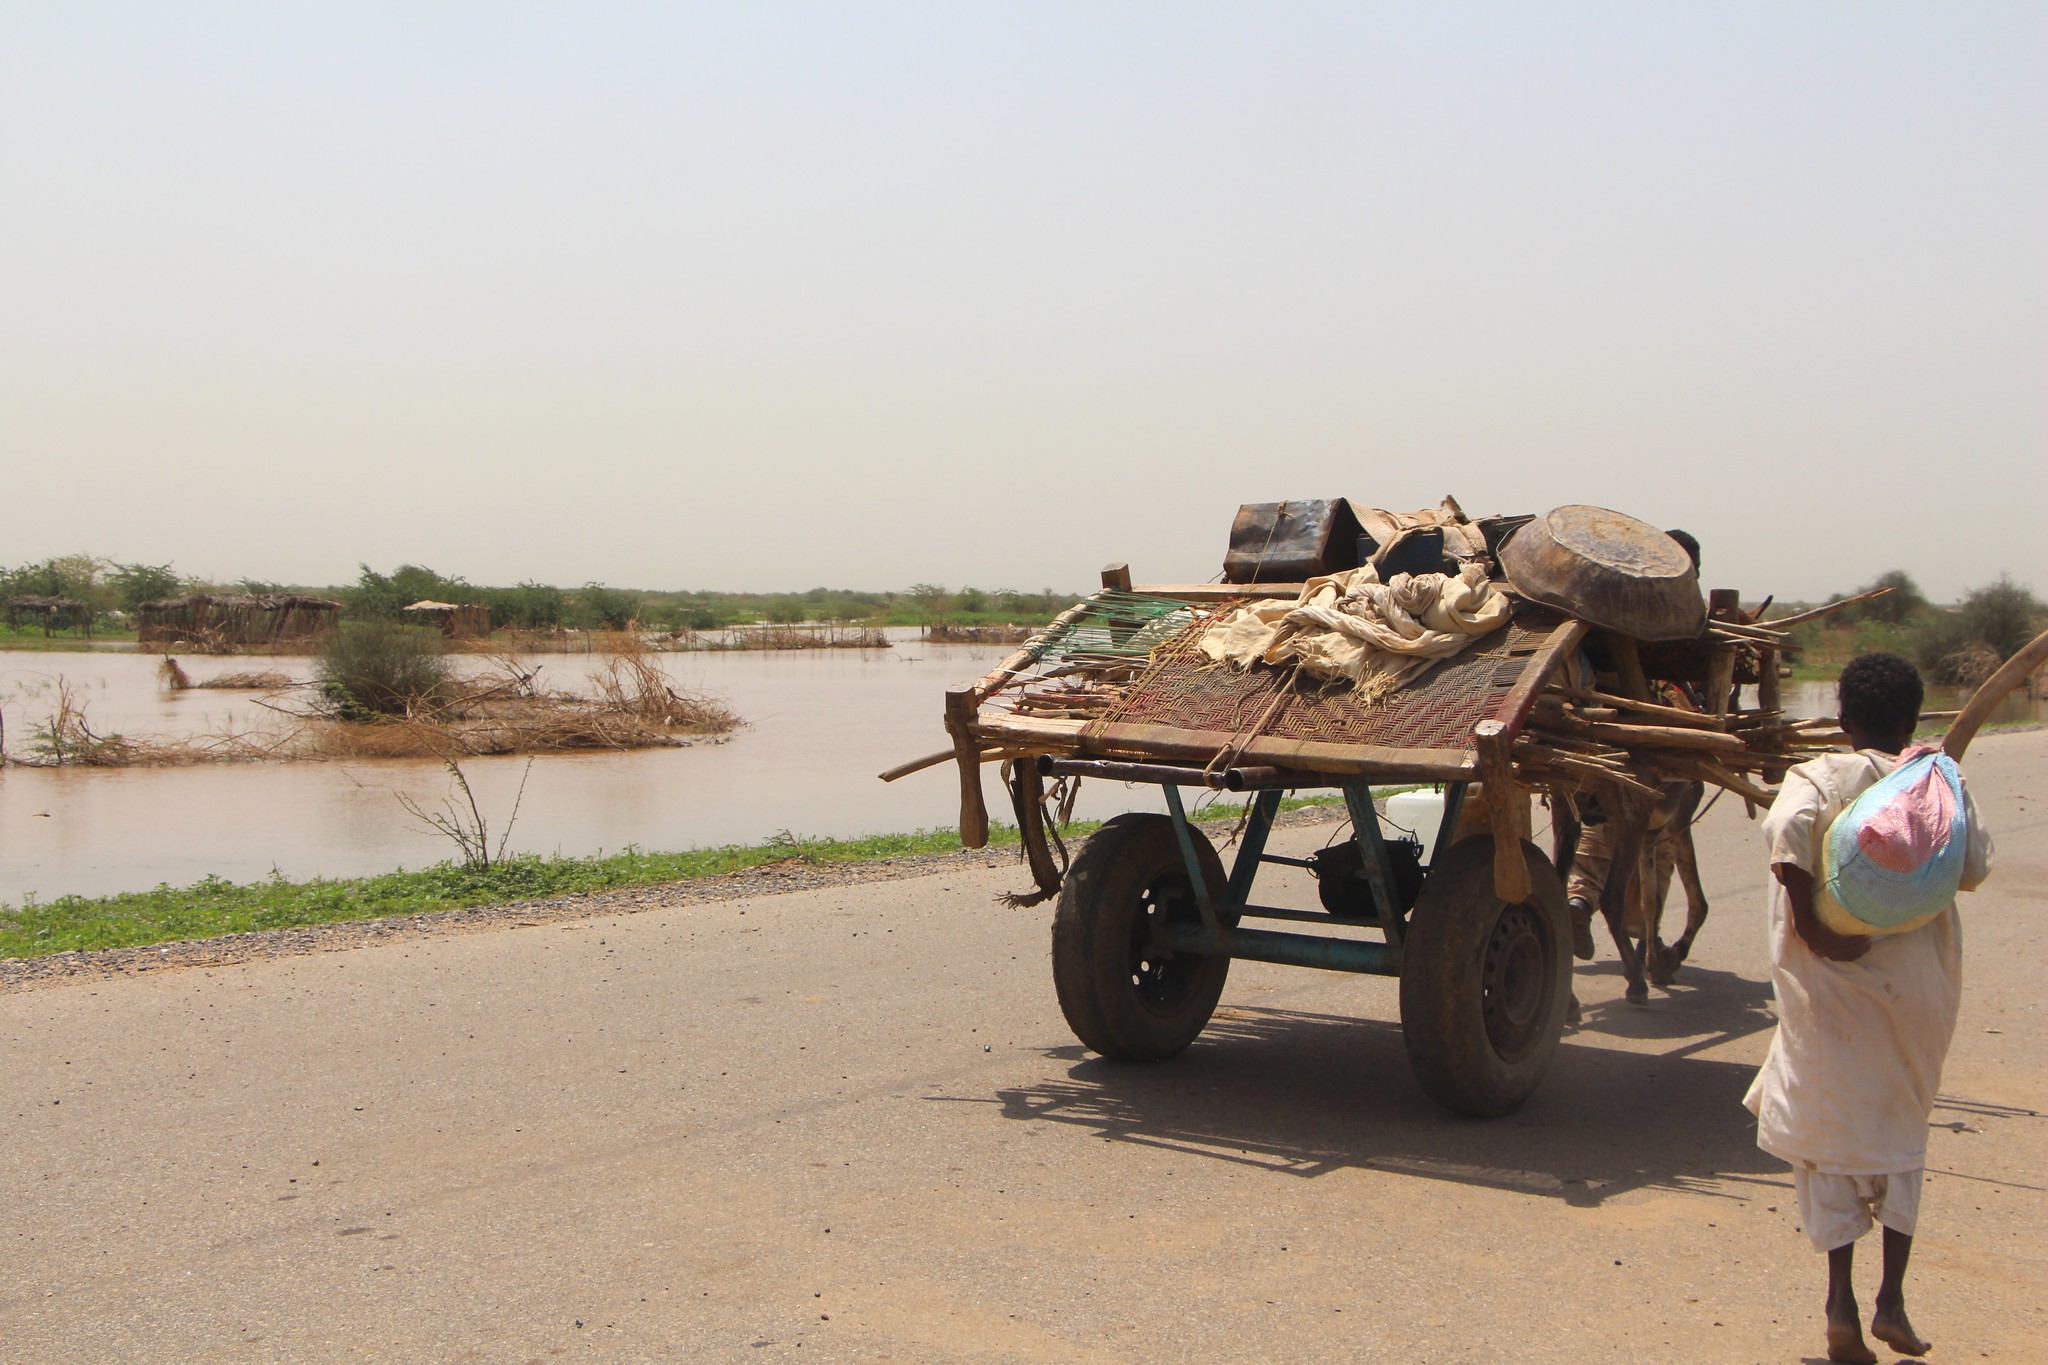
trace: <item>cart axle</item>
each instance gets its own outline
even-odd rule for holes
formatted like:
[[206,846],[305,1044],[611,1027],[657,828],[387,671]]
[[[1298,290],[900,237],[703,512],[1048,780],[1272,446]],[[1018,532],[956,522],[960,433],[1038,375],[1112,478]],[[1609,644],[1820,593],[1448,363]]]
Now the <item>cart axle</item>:
[[1365,974],[1400,976],[1402,955],[1399,947],[1384,943],[1313,936],[1258,929],[1232,928],[1181,921],[1154,926],[1153,942],[1174,951]]

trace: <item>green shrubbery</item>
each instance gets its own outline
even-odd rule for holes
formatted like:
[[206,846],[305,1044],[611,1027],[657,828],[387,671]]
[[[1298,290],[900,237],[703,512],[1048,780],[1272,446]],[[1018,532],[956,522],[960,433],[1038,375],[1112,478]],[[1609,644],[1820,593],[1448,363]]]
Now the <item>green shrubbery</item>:
[[1856,655],[1881,650],[1911,656],[1931,683],[1969,686],[1980,682],[2048,625],[2048,611],[2029,589],[2005,576],[1967,593],[1955,607],[1932,606],[1907,572],[1893,569],[1858,592],[1881,587],[1892,590],[1885,595],[1795,630],[1794,640],[1801,650],[1800,670],[1807,675],[1829,676]]
[[1985,678],[2041,631],[2042,604],[2029,590],[2003,575],[1995,582],[1970,592],[1953,611],[1929,611],[1915,630],[1913,654],[1924,673],[1933,681],[1973,685]]
[[425,628],[375,620],[345,622],[326,640],[315,671],[329,710],[343,719],[430,714],[444,709],[453,699],[454,688],[441,635]]

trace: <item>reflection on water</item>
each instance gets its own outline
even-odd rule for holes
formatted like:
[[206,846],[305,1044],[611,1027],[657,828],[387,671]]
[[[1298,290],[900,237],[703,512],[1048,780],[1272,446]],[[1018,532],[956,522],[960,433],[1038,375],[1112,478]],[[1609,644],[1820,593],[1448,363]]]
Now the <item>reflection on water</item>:
[[[986,672],[1009,646],[927,646],[906,632],[889,651],[698,653],[660,656],[679,685],[723,696],[748,723],[726,741],[623,753],[542,756],[535,760],[510,846],[520,852],[584,854],[632,845],[660,849],[761,841],[785,829],[804,836],[840,836],[954,825],[959,784],[947,765],[885,785],[874,774],[905,760],[949,746],[940,718],[943,689]],[[357,875],[437,862],[454,852],[445,839],[419,831],[394,798],[402,790],[432,809],[447,791],[445,772],[433,763],[380,761],[343,763],[215,764],[168,769],[0,770],[0,901],[187,884],[208,875],[250,881],[276,870],[293,877]],[[252,694],[202,690],[168,694],[157,689],[153,656],[80,652],[0,654],[0,705],[11,753],[26,752],[31,726],[47,715],[57,674],[73,683],[97,732],[183,735],[277,720]],[[500,818],[509,808],[527,760],[499,757],[463,763],[487,816]],[[307,678],[310,659],[227,659],[179,656],[194,681],[260,665]],[[1082,795],[1082,815],[1158,806],[1154,791],[1095,783]],[[545,656],[541,678],[574,689],[594,662],[584,656]],[[986,784],[997,819],[1007,810],[991,768]]]
[[[1831,681],[1806,681],[1785,684],[1784,698],[1788,714],[1798,717],[1835,715],[1837,702],[1835,684]],[[2029,698],[2016,691],[1998,706],[1986,723],[1992,725],[2048,721],[2048,697]],[[1923,709],[1933,712],[1958,710],[1968,701],[1974,690],[1966,687],[1928,686]],[[1747,688],[1745,703],[1754,705],[1754,688]],[[1934,728],[1945,728],[1945,722]]]
[[[892,650],[663,655],[666,669],[681,685],[722,695],[749,723],[726,742],[619,754],[549,755],[535,761],[511,847],[522,852],[584,854],[632,845],[661,849],[764,840],[783,830],[807,836],[850,835],[952,825],[957,817],[957,784],[948,765],[884,785],[873,775],[908,758],[948,747],[939,712],[945,686],[986,672],[1005,647],[927,646],[905,631]],[[435,862],[453,852],[444,839],[420,831],[397,805],[398,790],[432,808],[447,791],[445,773],[433,763],[387,762],[204,765],[172,769],[0,770],[0,901],[186,884],[208,875],[248,881],[277,870],[293,877],[355,875]],[[13,752],[25,752],[31,727],[48,713],[57,675],[72,682],[99,732],[170,736],[277,722],[258,695],[215,691],[161,692],[150,655],[82,652],[0,654],[0,710]],[[485,757],[464,763],[487,816],[503,818],[527,760]],[[1156,789],[1089,783],[1079,813],[1099,817],[1127,809],[1159,809]],[[182,657],[194,681],[256,666],[309,677],[307,658],[223,659]],[[1788,686],[1787,706],[1801,716],[1833,712],[1832,684]],[[584,656],[541,656],[543,679],[574,688],[593,662]],[[2010,702],[1997,719],[2048,719],[2048,703]],[[1959,706],[1958,694],[1936,690],[1929,708]],[[1006,807],[989,771],[990,806],[1000,819]]]

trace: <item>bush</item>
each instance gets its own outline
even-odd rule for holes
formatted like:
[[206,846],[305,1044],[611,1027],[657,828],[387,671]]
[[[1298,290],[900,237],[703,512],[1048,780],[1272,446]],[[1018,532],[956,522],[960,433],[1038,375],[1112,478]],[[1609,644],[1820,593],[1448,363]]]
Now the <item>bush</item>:
[[2044,606],[2028,589],[2002,574],[1996,582],[1965,595],[1958,612],[1972,639],[1988,645],[2003,660],[2018,652],[2040,631],[2038,621]]
[[385,622],[346,622],[328,639],[315,670],[330,709],[342,719],[361,719],[439,711],[452,700],[454,690],[446,659],[444,642],[438,632]]
[[1934,613],[1915,634],[1913,654],[1930,681],[1973,686],[2038,634],[2042,605],[2029,590],[2003,575],[1996,582],[1970,592],[1954,611]]

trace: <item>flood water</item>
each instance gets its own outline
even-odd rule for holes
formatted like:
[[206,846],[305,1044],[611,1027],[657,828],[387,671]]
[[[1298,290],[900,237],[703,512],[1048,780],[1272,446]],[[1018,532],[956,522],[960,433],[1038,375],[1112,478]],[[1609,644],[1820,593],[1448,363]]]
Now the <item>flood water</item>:
[[[729,737],[684,748],[540,756],[533,761],[509,847],[512,852],[581,855],[636,846],[660,850],[764,841],[785,830],[804,837],[847,836],[950,826],[958,819],[958,782],[950,763],[884,785],[877,772],[950,745],[939,716],[944,688],[982,675],[1015,646],[925,646],[912,630],[887,650],[684,653],[659,657],[678,685],[720,697],[747,722]],[[208,875],[247,882],[277,870],[290,877],[358,875],[432,864],[455,853],[445,837],[422,831],[398,804],[400,791],[432,810],[450,793],[446,771],[433,762],[215,763],[166,768],[0,769],[0,902],[189,884]],[[82,651],[0,654],[0,707],[11,755],[27,753],[31,728],[49,715],[56,678],[71,683],[95,732],[133,737],[191,735],[276,721],[249,692],[159,690],[155,655]],[[493,827],[510,811],[526,758],[465,759],[464,768]],[[179,656],[194,682],[229,672],[276,669],[302,679],[311,676],[311,659]],[[1151,791],[1092,784],[1080,807],[1085,815],[1157,807]],[[541,655],[543,681],[574,691],[595,662],[585,655]],[[1007,811],[991,769],[986,785],[995,819]]]
[[[887,767],[949,745],[939,717],[945,687],[983,674],[1010,646],[928,646],[904,631],[891,650],[700,653],[661,656],[677,684],[721,697],[748,722],[729,738],[681,749],[543,756],[534,760],[509,847],[513,852],[582,855],[634,846],[661,850],[762,841],[785,831],[810,838],[950,826],[957,820],[957,778],[949,763],[885,785],[874,776]],[[446,772],[432,762],[207,763],[176,768],[0,769],[0,902],[189,884],[209,874],[244,882],[278,871],[293,878],[358,875],[432,864],[454,853],[445,838],[422,830],[397,802],[400,791],[432,810],[450,792]],[[56,678],[71,683],[96,731],[136,737],[190,735],[275,721],[251,693],[159,690],[155,656],[98,651],[0,654],[0,709],[12,754],[26,752],[31,728],[49,714]],[[527,759],[500,757],[464,761],[485,816],[497,827],[510,810]],[[1078,813],[1094,817],[1159,806],[1156,788],[1085,783]],[[276,669],[303,680],[312,672],[309,658],[180,658],[194,681],[230,672]],[[573,690],[593,663],[588,656],[540,656],[543,679]],[[1787,688],[1790,709],[1807,716],[1832,712],[1832,685],[1806,684]],[[2043,719],[2048,705],[2011,702],[1998,719]],[[988,780],[993,815],[1005,814],[999,785]],[[1929,698],[1929,707],[1960,704],[1944,693]]]

